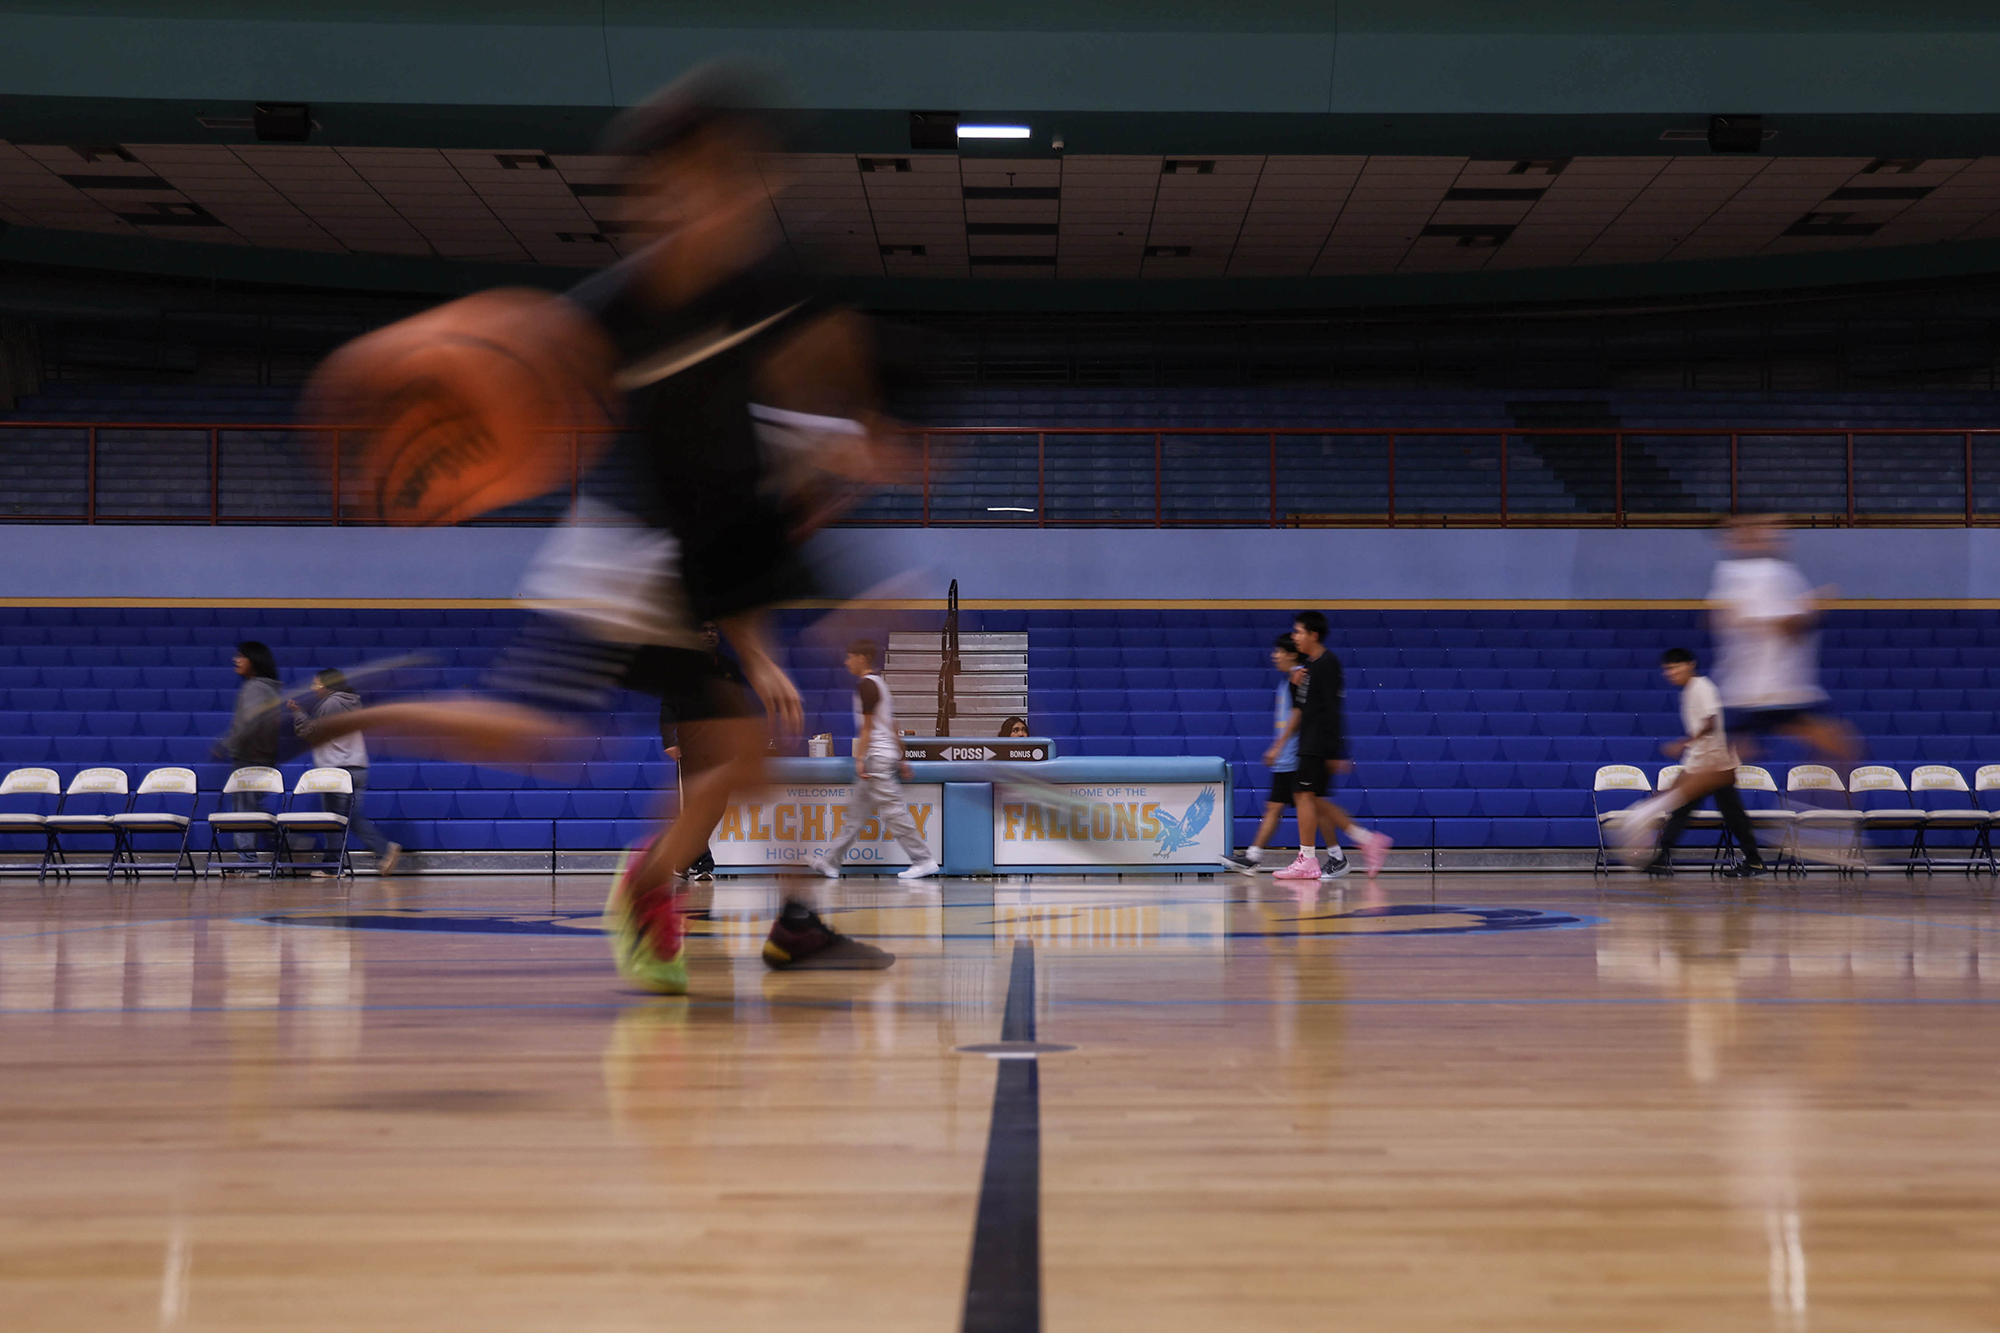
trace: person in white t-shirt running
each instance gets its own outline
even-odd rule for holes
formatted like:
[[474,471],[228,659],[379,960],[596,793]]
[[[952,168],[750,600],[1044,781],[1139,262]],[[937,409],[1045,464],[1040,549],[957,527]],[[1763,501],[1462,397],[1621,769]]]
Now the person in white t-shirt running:
[[908,868],[898,873],[898,879],[911,880],[936,875],[941,868],[918,832],[897,779],[909,777],[909,767],[902,757],[901,739],[896,727],[892,695],[883,678],[876,671],[879,651],[874,641],[858,640],[848,646],[844,666],[857,680],[855,707],[857,733],[854,745],[855,785],[845,811],[845,825],[829,848],[812,858],[812,869],[829,878],[839,878],[842,860],[870,816],[879,816],[883,828],[896,839],[909,861]]
[[[1795,566],[1783,559],[1783,522],[1772,516],[1747,516],[1731,520],[1723,529],[1725,556],[1716,566],[1709,598],[1711,629],[1719,645],[1716,685],[1723,710],[1723,734],[1736,740],[1750,758],[1760,738],[1779,734],[1802,740],[1822,759],[1845,766],[1859,757],[1860,745],[1850,727],[1820,711],[1828,696],[1817,681],[1818,628],[1822,603],[1834,590],[1812,588]],[[1651,863],[1654,822],[1734,782],[1734,763],[1726,770],[1683,774],[1683,784],[1625,810],[1613,826],[1621,857],[1635,864]]]
[[1725,557],[1716,566],[1709,596],[1711,628],[1719,648],[1715,672],[1728,730],[1752,755],[1757,738],[1781,734],[1804,741],[1823,759],[1849,765],[1859,757],[1860,745],[1851,727],[1821,711],[1828,697],[1817,681],[1818,629],[1824,602],[1836,590],[1812,588],[1797,568],[1785,559],[1783,521],[1771,516],[1748,516],[1732,520],[1723,530]]
[[1721,871],[1726,878],[1749,878],[1766,872],[1752,825],[1736,787],[1737,758],[1729,744],[1719,692],[1711,680],[1698,674],[1696,654],[1685,648],[1671,648],[1661,655],[1661,670],[1666,679],[1680,690],[1680,711],[1684,736],[1681,740],[1667,742],[1661,749],[1670,758],[1678,759],[1683,767],[1675,785],[1663,797],[1680,801],[1661,830],[1656,851],[1647,868],[1657,873],[1671,873],[1671,854],[1704,795],[1712,798],[1727,830],[1743,854],[1738,863]]

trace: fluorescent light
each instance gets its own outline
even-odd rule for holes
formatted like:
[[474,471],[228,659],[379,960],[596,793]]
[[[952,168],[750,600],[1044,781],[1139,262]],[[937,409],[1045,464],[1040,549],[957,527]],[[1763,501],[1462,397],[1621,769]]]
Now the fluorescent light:
[[1028,507],[1004,506],[988,506],[986,512],[1007,512],[1030,513],[1036,512],[1034,508]]
[[985,124],[959,124],[957,128],[957,137],[961,139],[1026,139],[1030,137],[1031,131],[1030,127],[1023,125]]

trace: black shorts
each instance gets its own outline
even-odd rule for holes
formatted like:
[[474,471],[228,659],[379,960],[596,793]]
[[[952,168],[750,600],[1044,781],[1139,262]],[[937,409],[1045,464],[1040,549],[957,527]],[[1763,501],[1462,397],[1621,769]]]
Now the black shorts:
[[536,706],[571,713],[599,712],[611,707],[615,691],[628,690],[660,699],[681,723],[756,715],[748,690],[719,671],[711,654],[697,649],[606,642],[582,634],[561,621],[546,616],[530,624],[502,654],[486,680],[490,689]]
[[1293,778],[1293,792],[1330,797],[1335,790],[1337,777],[1333,767],[1333,761],[1323,757],[1300,754]]
[[1816,714],[1820,711],[1814,706],[1783,706],[1779,707],[1745,707],[1724,709],[1724,725],[1728,735],[1745,736],[1768,735]]
[[1290,806],[1292,803],[1296,770],[1288,769],[1272,773],[1268,802],[1273,804]]
[[619,682],[622,688],[657,698],[678,724],[755,715],[746,687],[717,668],[713,656],[704,651],[647,645],[637,648]]

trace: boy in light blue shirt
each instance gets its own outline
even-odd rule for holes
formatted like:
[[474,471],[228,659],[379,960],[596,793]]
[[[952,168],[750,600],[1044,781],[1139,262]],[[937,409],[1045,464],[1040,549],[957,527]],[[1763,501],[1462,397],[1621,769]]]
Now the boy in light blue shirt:
[[[1271,786],[1260,828],[1241,858],[1225,857],[1224,861],[1233,869],[1247,873],[1255,871],[1261,863],[1261,853],[1276,832],[1283,814],[1294,806],[1294,780],[1299,748],[1298,732],[1302,715],[1301,659],[1295,642],[1289,634],[1276,636],[1271,651],[1272,664],[1283,676],[1275,694],[1274,740],[1263,756],[1264,763],[1273,770]],[[1345,860],[1336,844],[1332,850],[1338,860],[1326,868],[1329,874],[1345,873]]]

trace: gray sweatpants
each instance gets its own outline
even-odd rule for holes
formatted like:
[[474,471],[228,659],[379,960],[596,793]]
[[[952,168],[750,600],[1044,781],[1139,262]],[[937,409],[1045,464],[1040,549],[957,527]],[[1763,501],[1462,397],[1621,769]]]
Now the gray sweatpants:
[[840,835],[824,854],[827,861],[837,867],[856,840],[862,826],[871,815],[878,815],[885,830],[895,838],[913,866],[930,860],[929,850],[920,836],[903,795],[898,775],[898,760],[872,755],[857,762],[856,784],[847,805],[844,827]]

